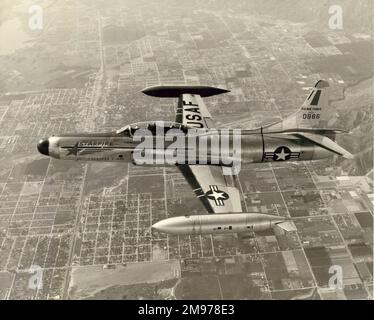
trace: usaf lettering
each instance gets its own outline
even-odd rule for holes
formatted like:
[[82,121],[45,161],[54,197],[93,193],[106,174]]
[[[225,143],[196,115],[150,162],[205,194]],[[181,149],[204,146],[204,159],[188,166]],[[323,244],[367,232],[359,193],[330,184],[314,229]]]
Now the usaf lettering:
[[148,306],[148,304],[146,304],[145,307],[139,307],[138,314],[141,315],[162,315],[166,317],[167,319],[170,315],[172,310],[172,307],[158,307]]

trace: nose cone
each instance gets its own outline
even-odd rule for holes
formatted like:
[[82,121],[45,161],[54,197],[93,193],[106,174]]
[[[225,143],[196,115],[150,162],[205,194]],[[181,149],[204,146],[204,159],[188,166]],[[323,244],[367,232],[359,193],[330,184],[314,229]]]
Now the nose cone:
[[153,229],[160,232],[167,232],[168,228],[168,223],[163,220],[160,221],[152,225],[152,229]]
[[40,153],[44,155],[49,155],[49,140],[47,139],[44,139],[40,140],[37,144],[37,148]]
[[153,229],[160,232],[171,234],[184,234],[189,232],[191,228],[192,223],[191,219],[181,216],[177,217],[175,217],[162,220],[152,225],[152,229]]

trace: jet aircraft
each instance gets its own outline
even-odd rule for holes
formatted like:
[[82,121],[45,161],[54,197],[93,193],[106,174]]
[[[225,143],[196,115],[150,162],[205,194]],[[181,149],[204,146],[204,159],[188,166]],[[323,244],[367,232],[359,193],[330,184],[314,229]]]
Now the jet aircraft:
[[[113,132],[95,133],[67,134],[56,135],[39,141],[37,147],[40,153],[57,159],[70,160],[128,162],[138,165],[147,165],[139,159],[138,146],[143,143],[137,135],[143,131],[151,135],[152,143],[148,146],[144,145],[141,151],[162,159],[166,157],[168,150],[175,141],[167,136],[172,131],[178,130],[186,135],[181,148],[174,148],[173,154],[180,151],[183,157],[172,157],[172,161],[166,164],[177,166],[191,187],[196,196],[200,199],[209,214],[173,217],[154,223],[153,228],[157,231],[174,234],[199,234],[232,233],[243,234],[275,227],[279,227],[287,231],[295,230],[293,223],[285,217],[247,212],[243,211],[239,190],[238,174],[225,174],[224,170],[233,165],[236,156],[233,147],[233,139],[239,137],[240,149],[240,164],[297,161],[307,161],[321,159],[336,155],[350,159],[354,156],[335,142],[336,135],[347,131],[329,127],[329,108],[328,103],[330,86],[327,81],[320,80],[314,86],[299,110],[281,121],[255,129],[240,130],[240,135],[235,136],[235,132],[215,128],[212,117],[202,98],[230,92],[227,90],[213,87],[192,85],[156,86],[147,88],[142,91],[146,95],[162,98],[178,98],[175,122],[140,122],[127,125]],[[227,153],[219,149],[216,153],[212,148],[217,137],[228,137]],[[191,130],[196,141],[191,145],[188,134]],[[186,154],[193,149],[197,151],[192,160]]]

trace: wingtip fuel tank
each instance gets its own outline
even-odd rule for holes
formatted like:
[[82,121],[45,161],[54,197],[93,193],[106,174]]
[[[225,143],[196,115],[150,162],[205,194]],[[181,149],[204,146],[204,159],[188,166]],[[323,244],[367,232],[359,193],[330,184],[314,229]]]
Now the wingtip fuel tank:
[[191,94],[196,94],[202,97],[208,97],[225,93],[230,92],[229,90],[216,87],[197,85],[163,85],[161,86],[156,86],[148,87],[142,90],[144,94],[155,97],[168,98],[177,98],[181,95],[186,93]]
[[227,233],[240,233],[266,230],[277,226],[277,225],[283,229],[282,223],[286,222],[287,218],[279,216],[253,213],[229,213],[225,214],[190,215],[172,217],[156,222],[152,227],[153,230],[169,234],[188,235],[212,234]]

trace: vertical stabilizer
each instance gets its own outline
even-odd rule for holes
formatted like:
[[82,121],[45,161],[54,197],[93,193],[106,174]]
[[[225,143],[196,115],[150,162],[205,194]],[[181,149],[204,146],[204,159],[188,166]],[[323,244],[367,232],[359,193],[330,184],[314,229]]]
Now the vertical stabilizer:
[[328,106],[329,100],[329,93],[330,87],[328,82],[320,79],[315,85],[299,110],[280,122],[271,125],[265,128],[270,128],[273,130],[302,129],[328,129],[328,121],[331,117],[331,111]]

